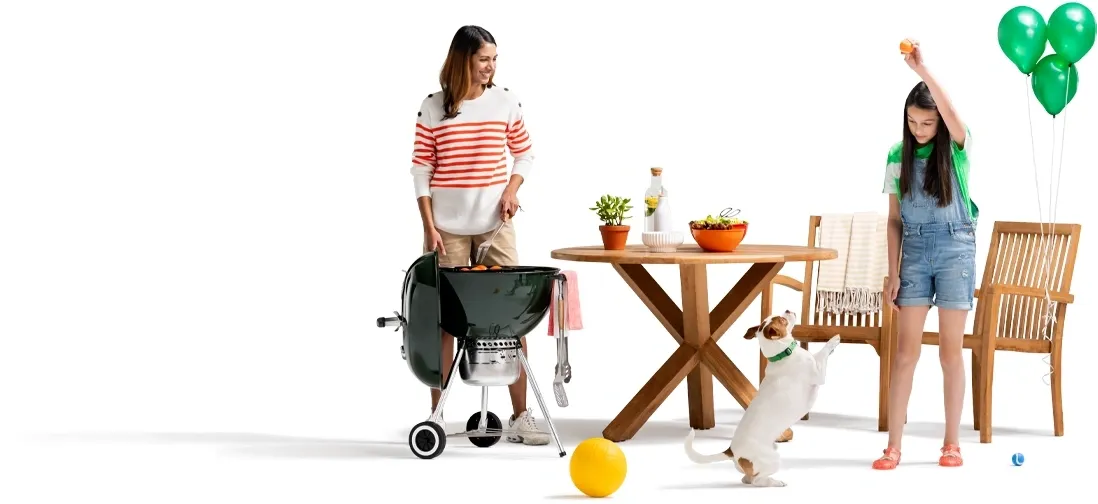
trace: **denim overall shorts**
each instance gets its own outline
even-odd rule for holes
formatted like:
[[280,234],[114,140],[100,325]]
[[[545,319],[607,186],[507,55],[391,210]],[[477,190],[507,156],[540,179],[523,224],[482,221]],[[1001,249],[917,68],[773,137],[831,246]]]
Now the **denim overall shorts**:
[[935,306],[941,309],[972,310],[975,287],[976,221],[970,219],[962,198],[955,173],[953,177],[953,194],[951,204],[945,207],[938,207],[935,199],[922,191],[926,168],[925,160],[915,160],[910,194],[901,197],[900,210],[903,227],[899,273],[900,285],[896,300],[897,306]]

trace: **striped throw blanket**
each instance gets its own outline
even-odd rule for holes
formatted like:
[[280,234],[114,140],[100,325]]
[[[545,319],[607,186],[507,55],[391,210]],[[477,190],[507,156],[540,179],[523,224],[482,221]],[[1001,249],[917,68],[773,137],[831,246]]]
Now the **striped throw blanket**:
[[874,313],[882,308],[884,278],[887,274],[887,217],[869,211],[852,214],[830,214],[821,216],[820,247],[838,250],[837,258],[820,262],[816,304],[817,311],[835,313]]

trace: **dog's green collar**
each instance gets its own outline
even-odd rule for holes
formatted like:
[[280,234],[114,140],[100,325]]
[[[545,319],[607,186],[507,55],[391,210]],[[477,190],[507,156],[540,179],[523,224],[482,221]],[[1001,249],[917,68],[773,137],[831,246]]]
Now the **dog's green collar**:
[[777,362],[792,354],[798,343],[794,341],[783,351],[775,355],[771,356],[767,358],[769,362]]

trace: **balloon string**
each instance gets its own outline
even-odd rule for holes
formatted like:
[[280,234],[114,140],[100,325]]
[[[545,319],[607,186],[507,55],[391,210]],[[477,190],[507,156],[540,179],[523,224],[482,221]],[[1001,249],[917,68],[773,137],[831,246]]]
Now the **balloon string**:
[[[1050,168],[1049,207],[1049,231],[1045,232],[1043,209],[1040,196],[1040,184],[1037,169],[1032,119],[1032,106],[1027,82],[1026,91],[1027,109],[1030,125],[1031,147],[1043,247],[1041,247],[1039,261],[1044,266],[1041,280],[1045,303],[1038,335],[1045,341],[1052,341],[1052,328],[1055,324],[1055,303],[1051,300],[1050,289],[1052,282],[1052,250],[1055,240],[1054,230],[1057,216],[1060,181],[1063,160],[1064,140],[1063,136],[1066,129],[1066,112],[1064,112],[1064,125],[1061,129],[1061,144],[1059,163],[1056,162],[1056,131],[1055,116],[1051,117],[1052,136]],[[1055,370],[1051,363],[1051,352],[1041,359],[1048,367],[1049,371],[1041,377],[1045,385],[1050,385],[1050,379]],[[1065,105],[1067,101],[1069,87],[1065,87]],[[1070,86],[1070,71],[1066,82]],[[1055,190],[1052,184],[1055,176]]]

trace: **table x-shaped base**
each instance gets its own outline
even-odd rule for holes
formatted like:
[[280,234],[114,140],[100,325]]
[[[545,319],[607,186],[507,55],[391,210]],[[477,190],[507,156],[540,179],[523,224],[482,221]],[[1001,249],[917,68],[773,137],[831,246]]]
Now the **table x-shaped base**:
[[[682,310],[675,303],[641,264],[613,264],[615,269],[679,344],[678,348],[602,432],[605,438],[617,442],[632,438],[683,379],[687,377],[690,426],[696,429],[709,429],[715,427],[712,378],[716,378],[745,409],[758,392],[750,381],[718,346],[717,341],[738,319],[765,287],[778,273],[784,263],[759,263],[753,265],[713,309],[709,310],[707,272],[705,264],[681,264],[680,269]],[[791,430],[782,438],[791,438]]]

